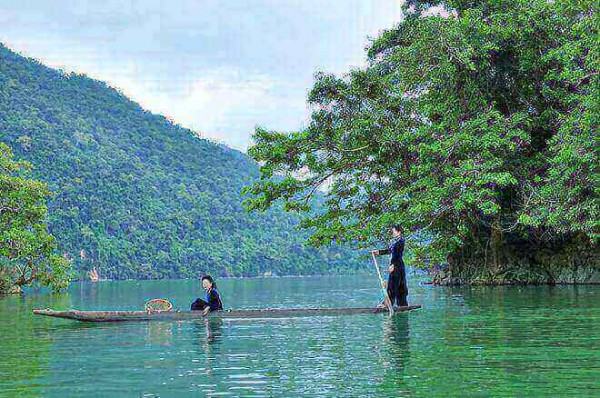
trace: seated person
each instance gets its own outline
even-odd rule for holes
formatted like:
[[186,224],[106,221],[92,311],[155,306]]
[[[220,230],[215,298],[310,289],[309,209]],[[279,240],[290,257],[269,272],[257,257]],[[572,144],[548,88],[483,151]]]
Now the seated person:
[[210,275],[204,275],[201,279],[202,286],[206,292],[206,300],[199,298],[194,301],[191,305],[191,310],[203,310],[203,316],[207,315],[211,311],[223,310],[222,302],[215,283]]

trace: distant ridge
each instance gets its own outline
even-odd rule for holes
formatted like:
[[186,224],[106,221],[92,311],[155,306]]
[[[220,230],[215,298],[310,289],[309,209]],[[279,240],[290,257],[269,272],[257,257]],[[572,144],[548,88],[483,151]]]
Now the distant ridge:
[[33,177],[47,182],[56,194],[50,202],[49,225],[65,256],[73,260],[81,279],[94,266],[102,276],[110,279],[198,277],[200,272],[210,272],[220,276],[253,276],[271,272],[277,275],[353,272],[362,266],[355,251],[338,247],[316,249],[303,246],[307,233],[293,229],[299,220],[277,209],[263,214],[248,214],[243,211],[239,194],[243,186],[259,177],[257,165],[241,152],[219,143],[209,141],[159,115],[152,114],[107,84],[76,73],[65,73],[46,67],[39,62],[19,55],[0,43],[0,140],[13,148],[16,158],[33,163]]

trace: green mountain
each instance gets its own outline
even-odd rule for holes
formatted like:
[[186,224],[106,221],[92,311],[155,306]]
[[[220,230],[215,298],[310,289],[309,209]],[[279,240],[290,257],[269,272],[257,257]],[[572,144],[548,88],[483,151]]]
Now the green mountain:
[[55,194],[49,204],[49,229],[58,240],[61,253],[72,260],[80,276],[94,265],[103,277],[118,279],[196,277],[202,272],[233,276],[251,276],[270,271],[279,275],[351,272],[364,265],[357,252],[337,246],[315,249],[304,245],[308,232],[295,229],[298,219],[276,208],[263,214],[246,214],[241,205],[240,189],[259,178],[258,165],[241,152],[199,138],[191,131],[174,124],[162,116],[150,113],[105,83],[78,74],[66,74],[14,53],[0,43],[0,140],[12,147],[16,158],[33,163],[32,177],[46,182]]

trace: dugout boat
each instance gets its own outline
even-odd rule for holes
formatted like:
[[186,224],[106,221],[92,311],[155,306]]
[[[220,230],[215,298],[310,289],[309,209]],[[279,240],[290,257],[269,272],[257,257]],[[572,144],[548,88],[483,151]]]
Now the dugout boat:
[[[204,317],[201,311],[162,311],[158,312],[138,311],[89,311],[75,310],[57,311],[50,309],[34,309],[33,314],[68,319],[86,322],[113,322],[136,321],[174,321],[193,320],[207,318],[227,318],[231,319],[240,318],[278,318],[320,316],[335,316],[339,315],[389,313],[387,308],[300,308],[296,309],[274,309],[224,310],[211,312]],[[394,314],[419,309],[422,305],[409,305],[411,306],[394,307]]]

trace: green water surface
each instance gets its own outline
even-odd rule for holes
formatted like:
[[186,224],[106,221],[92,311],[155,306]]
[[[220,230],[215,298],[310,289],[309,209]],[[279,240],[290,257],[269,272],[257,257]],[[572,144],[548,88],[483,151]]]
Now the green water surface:
[[[392,397],[413,396],[600,396],[600,286],[475,287],[445,288],[420,284],[417,276],[411,276],[409,302],[423,305],[423,309],[394,316],[375,314],[270,319],[94,324],[33,316],[32,308],[79,309],[140,309],[148,298],[161,297],[170,299],[176,308],[186,308],[200,292],[196,281],[128,281],[73,284],[67,294],[57,296],[32,290],[22,297],[0,297],[0,397],[139,397],[270,396]],[[226,308],[364,307],[376,304],[378,296],[377,282],[370,276],[294,278],[228,279],[217,282]]]

